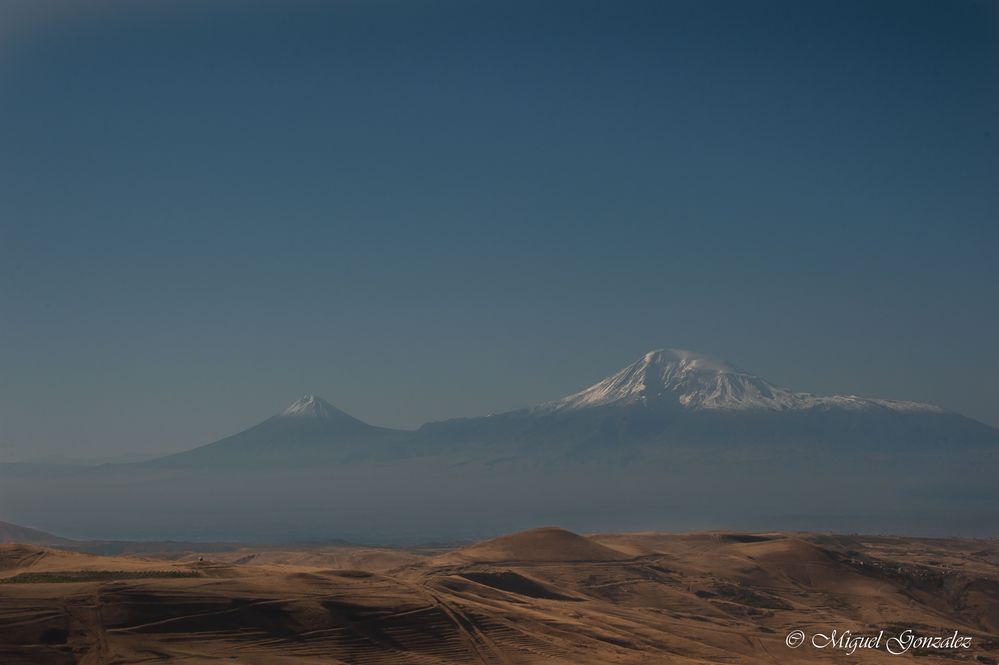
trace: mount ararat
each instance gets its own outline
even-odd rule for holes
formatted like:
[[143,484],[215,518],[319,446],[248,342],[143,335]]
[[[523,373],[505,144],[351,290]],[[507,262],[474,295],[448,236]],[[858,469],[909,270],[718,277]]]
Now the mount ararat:
[[347,414],[316,395],[306,395],[280,413],[247,430],[208,445],[147,462],[153,466],[284,464],[344,463],[375,459],[420,457],[447,453],[465,459],[493,460],[532,457],[549,462],[597,456],[603,458],[688,446],[733,448],[747,445],[897,452],[999,446],[999,430],[934,405],[915,402],[858,397],[853,395],[819,396],[783,388],[732,364],[684,350],[663,349],[652,351],[616,373],[583,390],[563,398],[504,413],[425,424],[414,432],[372,426]]

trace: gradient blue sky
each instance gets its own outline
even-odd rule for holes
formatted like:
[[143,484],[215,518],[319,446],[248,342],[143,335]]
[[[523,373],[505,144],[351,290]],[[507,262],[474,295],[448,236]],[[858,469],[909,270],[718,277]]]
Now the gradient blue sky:
[[659,346],[685,347],[717,355],[793,389],[931,401],[999,426],[999,227],[999,3],[958,1],[556,2],[427,1],[86,3],[10,0],[0,9],[0,458],[137,454],[191,448],[255,423],[305,392],[315,392],[371,423],[394,426],[509,409],[577,390]]

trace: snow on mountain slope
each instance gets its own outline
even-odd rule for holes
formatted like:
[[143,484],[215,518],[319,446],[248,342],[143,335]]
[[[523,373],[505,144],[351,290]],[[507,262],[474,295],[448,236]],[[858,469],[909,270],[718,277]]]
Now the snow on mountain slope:
[[786,411],[820,409],[885,409],[902,412],[947,413],[940,407],[923,403],[864,398],[850,395],[822,397],[777,386],[730,363],[680,349],[660,349],[648,353],[641,359],[594,385],[570,396],[533,407],[537,411],[555,412],[616,404],[677,405],[686,410]]
[[352,416],[337,408],[325,400],[312,394],[307,394],[302,397],[287,407],[280,415],[286,417],[333,419],[348,418],[355,420]]

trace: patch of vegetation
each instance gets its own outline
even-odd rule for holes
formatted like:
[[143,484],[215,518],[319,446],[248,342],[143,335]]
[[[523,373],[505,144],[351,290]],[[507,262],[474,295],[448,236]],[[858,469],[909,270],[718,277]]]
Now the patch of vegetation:
[[173,570],[129,571],[94,570],[90,571],[29,572],[20,574],[7,578],[0,579],[0,584],[74,583],[100,581],[157,578],[186,578],[199,577],[200,573],[195,571]]

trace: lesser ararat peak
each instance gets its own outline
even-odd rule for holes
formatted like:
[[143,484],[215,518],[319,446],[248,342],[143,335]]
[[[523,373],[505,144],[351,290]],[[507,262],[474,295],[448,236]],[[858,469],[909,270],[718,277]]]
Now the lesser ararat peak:
[[331,418],[344,416],[346,414],[322,398],[312,394],[306,394],[286,408],[280,415],[294,417]]

